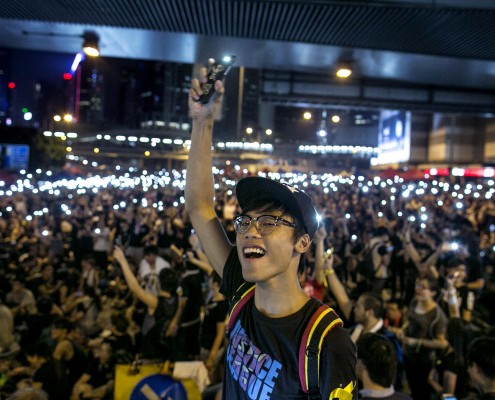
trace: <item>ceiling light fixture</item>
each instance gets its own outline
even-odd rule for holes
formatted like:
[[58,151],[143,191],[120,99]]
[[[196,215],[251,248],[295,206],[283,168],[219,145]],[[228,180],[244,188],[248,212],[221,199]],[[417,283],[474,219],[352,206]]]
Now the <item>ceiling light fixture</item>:
[[82,36],[84,40],[83,43],[83,50],[85,54],[91,57],[95,57],[99,56],[99,49],[98,42],[99,44],[99,39],[98,35],[94,32],[86,31]]
[[83,50],[86,55],[93,57],[99,56],[99,38],[98,34],[93,31],[86,31],[82,34],[73,34],[53,32],[33,31],[27,31],[23,30],[22,33],[25,35],[32,35],[41,36],[56,37],[79,38],[83,38]]
[[345,79],[351,76],[352,72],[353,72],[351,63],[347,62],[342,62],[340,63],[339,63],[336,69],[336,75],[338,78]]

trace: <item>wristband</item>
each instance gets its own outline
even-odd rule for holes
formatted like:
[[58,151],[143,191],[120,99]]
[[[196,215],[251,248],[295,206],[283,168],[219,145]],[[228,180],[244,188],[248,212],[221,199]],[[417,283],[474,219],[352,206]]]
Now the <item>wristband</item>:
[[325,275],[325,276],[332,275],[335,273],[334,269],[328,269],[324,271]]

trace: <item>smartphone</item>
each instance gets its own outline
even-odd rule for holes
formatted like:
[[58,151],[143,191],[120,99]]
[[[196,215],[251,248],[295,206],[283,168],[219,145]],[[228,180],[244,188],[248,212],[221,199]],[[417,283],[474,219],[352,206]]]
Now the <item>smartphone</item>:
[[334,249],[335,248],[331,247],[329,248],[328,248],[324,254],[324,258],[327,259],[331,257],[334,251]]
[[215,92],[214,84],[218,80],[223,80],[230,70],[235,61],[236,57],[234,56],[228,56],[223,59],[221,63],[214,62],[211,66],[207,74],[205,81],[200,84],[201,89],[202,93],[198,100],[195,100],[203,104],[207,104],[211,99]]
[[457,400],[456,396],[452,394],[442,394],[442,400]]

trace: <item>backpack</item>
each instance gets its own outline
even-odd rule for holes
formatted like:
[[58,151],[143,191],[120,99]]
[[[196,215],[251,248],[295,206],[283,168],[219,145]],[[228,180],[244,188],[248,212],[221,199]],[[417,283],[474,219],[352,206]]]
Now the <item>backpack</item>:
[[[298,364],[299,378],[301,387],[310,400],[320,400],[321,398],[319,387],[319,370],[320,354],[323,342],[325,338],[332,329],[337,326],[343,326],[343,322],[331,307],[323,303],[313,314],[305,329],[299,346],[298,359]],[[226,332],[228,338],[240,312],[254,295],[255,291],[255,286],[244,282],[236,291],[232,299],[233,306],[231,310]]]

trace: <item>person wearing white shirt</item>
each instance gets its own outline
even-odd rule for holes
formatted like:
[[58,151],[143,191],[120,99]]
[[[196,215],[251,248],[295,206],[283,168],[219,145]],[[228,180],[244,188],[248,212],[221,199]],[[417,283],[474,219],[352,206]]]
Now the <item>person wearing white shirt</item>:
[[138,273],[138,278],[142,283],[145,290],[153,294],[157,294],[160,290],[159,285],[158,276],[161,270],[167,268],[171,268],[171,265],[164,259],[158,255],[158,248],[155,246],[147,246],[144,250],[144,257],[140,263]]

